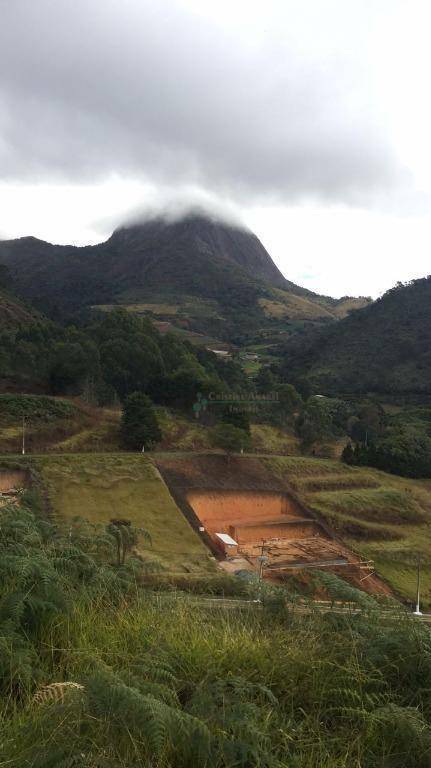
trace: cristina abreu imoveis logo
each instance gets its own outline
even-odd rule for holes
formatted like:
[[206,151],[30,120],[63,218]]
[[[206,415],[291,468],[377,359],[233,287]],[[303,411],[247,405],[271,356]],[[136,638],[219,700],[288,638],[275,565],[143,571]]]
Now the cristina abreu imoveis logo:
[[278,392],[259,393],[249,392],[244,392],[221,395],[218,393],[211,392],[207,395],[198,392],[193,408],[196,419],[213,406],[223,406],[229,411],[233,413],[257,413],[261,405],[268,405],[278,402]]

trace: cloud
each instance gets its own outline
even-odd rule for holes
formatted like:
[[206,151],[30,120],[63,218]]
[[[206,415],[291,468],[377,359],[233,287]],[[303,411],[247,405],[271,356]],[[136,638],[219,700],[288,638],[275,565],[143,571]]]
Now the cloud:
[[105,216],[100,224],[103,229],[113,229],[118,227],[137,225],[156,218],[161,218],[170,224],[190,215],[202,216],[226,223],[226,224],[248,230],[241,209],[230,201],[222,201],[215,195],[197,188],[181,187],[173,191],[166,187],[152,189],[151,193],[147,193],[147,201],[145,205],[141,204],[130,209],[127,214],[119,213],[109,218]]
[[0,0],[0,167],[2,180],[92,182],[114,175],[141,180],[164,189],[195,187],[238,202],[317,199],[365,204],[398,184],[403,172],[391,146],[370,69],[363,62],[365,44],[372,66],[375,31],[383,21],[386,9],[395,5],[382,0],[378,13],[370,0],[361,3],[312,0],[269,0],[265,3],[183,2],[171,0]]

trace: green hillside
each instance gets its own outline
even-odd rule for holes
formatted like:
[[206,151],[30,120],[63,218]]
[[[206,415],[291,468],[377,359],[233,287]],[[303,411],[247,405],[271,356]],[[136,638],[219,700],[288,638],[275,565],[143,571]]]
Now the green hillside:
[[328,394],[363,393],[370,392],[399,395],[430,395],[431,388],[431,277],[413,281],[409,284],[396,286],[374,303],[351,314],[346,318],[320,332],[294,338],[287,343],[281,351],[283,358],[282,371],[292,381],[306,379],[313,391]]
[[60,525],[69,526],[75,518],[83,518],[95,524],[105,525],[113,518],[124,518],[130,520],[134,526],[147,530],[151,534],[152,547],[145,546],[142,554],[147,558],[160,564],[162,579],[164,574],[211,574],[216,570],[208,551],[177,508],[167,488],[150,459],[141,455],[101,454],[86,456],[49,457],[33,459],[32,463],[40,473],[43,486],[47,491],[52,514]]

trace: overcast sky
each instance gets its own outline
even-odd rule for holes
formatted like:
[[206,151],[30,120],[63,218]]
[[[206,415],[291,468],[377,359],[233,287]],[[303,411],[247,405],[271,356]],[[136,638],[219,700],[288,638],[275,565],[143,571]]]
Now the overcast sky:
[[106,239],[113,227],[137,209],[197,200],[244,222],[257,233],[286,277],[320,293],[378,295],[396,282],[431,273],[431,169],[430,44],[431,3],[427,0],[48,0],[0,0],[0,237],[14,237],[30,234],[55,242],[82,244]]

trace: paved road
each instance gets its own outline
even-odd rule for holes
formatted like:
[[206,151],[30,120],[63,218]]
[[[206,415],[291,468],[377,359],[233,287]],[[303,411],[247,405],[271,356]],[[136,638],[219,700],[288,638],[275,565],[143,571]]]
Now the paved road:
[[[256,599],[230,598],[194,595],[187,594],[187,599],[191,600],[201,607],[218,608],[229,610],[237,610],[241,609],[250,610],[261,610],[263,607],[262,601]],[[363,612],[360,607],[346,604],[320,600],[321,601],[314,601],[309,604],[292,604],[291,609],[293,613],[304,615],[310,614],[315,611],[323,613],[335,613],[342,614],[353,615]],[[398,611],[382,607],[381,614],[399,620],[400,616],[425,623],[431,623],[431,614],[427,613],[417,616],[410,611],[403,609],[401,603]],[[158,600],[162,601],[174,597],[181,599],[185,597],[185,593],[158,593],[154,592],[154,597]]]

